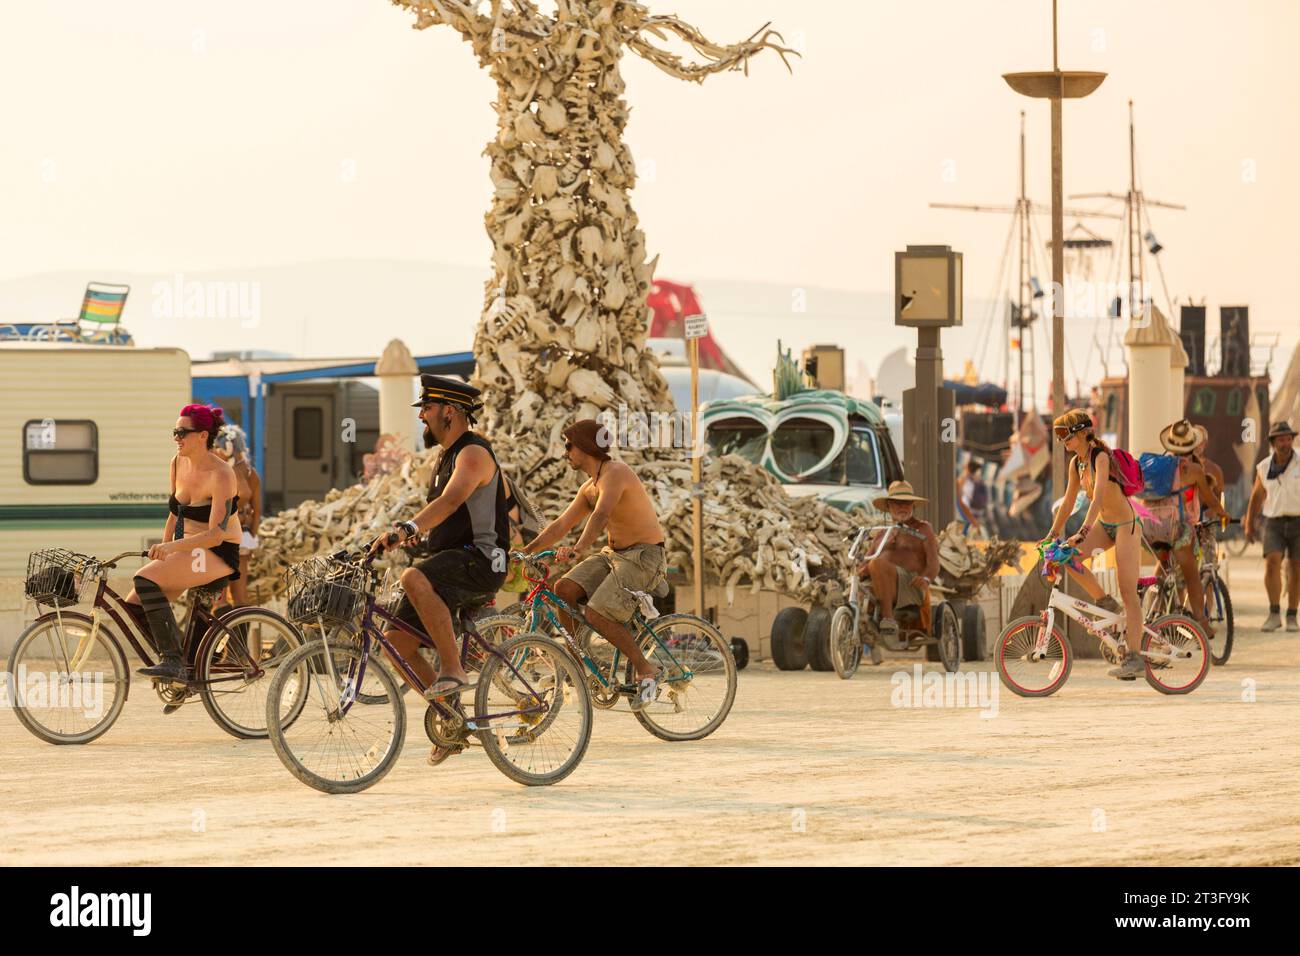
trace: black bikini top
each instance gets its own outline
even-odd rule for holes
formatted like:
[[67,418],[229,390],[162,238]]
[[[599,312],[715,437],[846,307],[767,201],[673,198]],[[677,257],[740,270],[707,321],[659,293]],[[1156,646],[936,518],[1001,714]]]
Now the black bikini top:
[[[206,522],[210,520],[211,510],[211,500],[205,505],[182,505],[173,493],[169,498],[168,506],[171,513],[185,519]],[[233,500],[232,513],[238,509],[240,497],[236,496]]]

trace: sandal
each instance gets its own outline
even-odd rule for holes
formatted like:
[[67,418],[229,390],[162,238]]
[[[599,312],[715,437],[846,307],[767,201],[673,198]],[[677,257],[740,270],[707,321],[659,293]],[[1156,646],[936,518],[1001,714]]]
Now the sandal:
[[[427,701],[439,700],[468,690],[472,690],[478,685],[455,677],[448,676],[439,678],[423,692],[423,696]],[[448,685],[439,690],[440,685]]]

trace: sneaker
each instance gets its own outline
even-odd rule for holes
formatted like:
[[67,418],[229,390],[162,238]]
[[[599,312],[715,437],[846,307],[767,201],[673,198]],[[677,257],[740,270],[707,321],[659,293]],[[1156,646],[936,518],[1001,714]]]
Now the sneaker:
[[1129,654],[1119,666],[1108,671],[1108,675],[1120,680],[1131,681],[1142,675],[1145,669],[1143,661],[1135,654]]
[[655,677],[640,678],[637,687],[637,691],[630,701],[630,706],[633,711],[639,711],[657,700],[662,686],[660,682],[664,672],[660,671]]
[[1293,632],[1300,631],[1300,623],[1297,622],[1297,615],[1293,613],[1288,613],[1286,617],[1286,630],[1289,632]]
[[1282,625],[1281,615],[1277,612],[1270,612],[1266,620],[1260,629],[1265,632],[1271,632],[1281,629]]

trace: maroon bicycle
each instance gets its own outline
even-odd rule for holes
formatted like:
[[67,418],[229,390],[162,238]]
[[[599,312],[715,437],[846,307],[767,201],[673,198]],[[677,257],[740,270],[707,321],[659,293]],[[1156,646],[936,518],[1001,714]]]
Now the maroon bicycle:
[[[38,738],[53,744],[85,744],[103,735],[119,717],[132,684],[126,644],[149,666],[159,657],[149,636],[126,607],[124,599],[108,584],[108,573],[126,558],[147,557],[147,552],[127,551],[106,561],[63,549],[46,549],[30,555],[25,594],[38,605],[38,617],[19,635],[8,662],[8,692],[19,721]],[[260,607],[239,607],[216,616],[211,609],[225,583],[223,579],[189,591],[194,606],[184,635],[185,679],[177,682],[153,680],[154,688],[170,713],[196,695],[219,727],[237,738],[267,738],[266,690],[279,665],[304,642],[298,628],[280,615]],[[89,614],[69,609],[82,602],[93,589]],[[301,702],[296,709],[280,715],[291,723],[301,711]]]

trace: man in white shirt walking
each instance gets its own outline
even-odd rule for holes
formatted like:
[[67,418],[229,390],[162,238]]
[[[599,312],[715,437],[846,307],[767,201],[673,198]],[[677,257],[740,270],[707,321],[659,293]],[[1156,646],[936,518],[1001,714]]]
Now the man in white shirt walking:
[[1263,550],[1266,563],[1265,584],[1270,604],[1269,614],[1261,630],[1274,631],[1281,627],[1280,606],[1282,565],[1285,557],[1288,571],[1286,627],[1288,631],[1298,631],[1297,606],[1300,602],[1300,461],[1292,450],[1295,433],[1287,421],[1272,425],[1268,436],[1272,452],[1256,466],[1256,476],[1242,527],[1249,542],[1258,537],[1257,521],[1261,511],[1266,520],[1263,530]]

